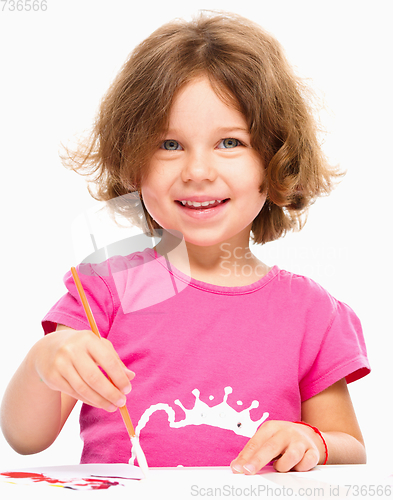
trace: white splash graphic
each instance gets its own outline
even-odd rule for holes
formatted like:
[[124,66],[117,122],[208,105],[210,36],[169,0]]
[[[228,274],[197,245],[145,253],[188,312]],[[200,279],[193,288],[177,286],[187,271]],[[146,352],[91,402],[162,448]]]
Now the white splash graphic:
[[[227,404],[228,395],[233,392],[232,387],[225,387],[223,401],[215,406],[211,407],[199,399],[200,393],[199,389],[195,389],[191,392],[195,397],[195,403],[192,409],[186,409],[178,399],[174,401],[185,413],[185,418],[179,421],[175,421],[175,411],[171,406],[165,403],[160,403],[150,406],[142,415],[135,430],[138,437],[145,426],[154,412],[161,410],[165,411],[168,416],[168,420],[170,428],[179,428],[191,425],[208,425],[232,431],[238,435],[244,436],[250,438],[254,435],[257,429],[268,417],[269,413],[265,412],[259,420],[255,421],[251,420],[250,413],[251,409],[259,407],[259,402],[254,400],[249,407],[238,412],[233,408]],[[135,457],[133,453],[129,464],[134,464]],[[238,400],[237,405],[244,404]],[[212,395],[208,399],[213,400]]]

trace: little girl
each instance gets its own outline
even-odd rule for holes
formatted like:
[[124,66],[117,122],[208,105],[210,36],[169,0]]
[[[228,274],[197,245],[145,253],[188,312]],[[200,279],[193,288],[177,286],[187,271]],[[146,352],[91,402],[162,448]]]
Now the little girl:
[[82,463],[129,462],[130,443],[118,409],[126,402],[150,466],[231,466],[235,473],[253,474],[272,461],[277,471],[305,471],[324,463],[365,463],[365,447],[346,385],[370,372],[360,322],[352,310],[308,278],[265,265],[249,250],[250,237],[259,245],[272,241],[294,228],[301,228],[306,210],[318,196],[329,193],[339,173],[329,166],[320,147],[305,85],[293,73],[278,42],[252,22],[233,14],[201,15],[190,22],[174,21],[157,30],[135,49],[103,99],[90,142],[68,156],[74,169],[86,173],[95,173],[96,199],[107,200],[139,194],[149,234],[162,234],[157,246],[123,256],[114,256],[100,264],[82,264],[77,268],[103,340],[98,339],[90,330],[70,272],[65,277],[66,292],[42,320],[46,335],[33,346],[8,386],[2,405],[1,424],[6,438],[15,450],[26,455],[46,449],[56,438],[78,399],[84,403],[81,410]]

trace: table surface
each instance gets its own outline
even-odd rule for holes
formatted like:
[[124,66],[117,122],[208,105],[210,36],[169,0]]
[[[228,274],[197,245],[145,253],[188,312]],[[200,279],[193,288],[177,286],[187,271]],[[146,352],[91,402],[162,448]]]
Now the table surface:
[[41,482],[27,484],[27,481],[2,478],[0,482],[0,498],[9,499],[26,498],[34,493],[45,499],[54,499],[59,496],[76,499],[106,497],[110,498],[164,499],[219,498],[280,498],[284,497],[325,498],[347,498],[352,496],[360,498],[393,498],[393,469],[391,465],[335,465],[319,466],[307,473],[278,473],[271,467],[266,467],[258,474],[254,476],[234,475],[229,467],[163,468],[150,468],[148,478],[141,480],[126,478],[140,474],[139,469],[125,464],[111,464],[107,466],[93,464],[88,466],[65,466],[17,469],[21,471],[40,472],[54,478],[84,477],[92,475],[107,478],[121,483],[99,491],[73,491],[63,486]]

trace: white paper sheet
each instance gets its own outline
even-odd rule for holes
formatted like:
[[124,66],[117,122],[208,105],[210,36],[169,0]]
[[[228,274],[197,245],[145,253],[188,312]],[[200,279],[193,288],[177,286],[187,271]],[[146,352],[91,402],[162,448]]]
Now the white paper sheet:
[[[381,498],[381,491],[383,498],[393,497],[393,480],[391,465],[382,466],[359,465],[321,466],[305,473],[278,473],[271,467],[266,467],[256,476],[234,475],[229,467],[161,468],[149,468],[149,478],[141,479],[143,475],[139,468],[126,464],[91,464],[83,465],[17,469],[18,471],[43,475],[55,482],[40,479],[36,482],[31,478],[9,478],[0,474],[0,498],[10,500],[27,498],[36,491],[40,496],[40,500],[53,500],[59,497],[70,499],[114,498],[118,500],[143,499],[156,500],[184,500],[203,497],[256,498],[305,497],[312,498],[346,498],[356,496],[369,498],[368,494]],[[90,491],[97,488],[102,491]]]

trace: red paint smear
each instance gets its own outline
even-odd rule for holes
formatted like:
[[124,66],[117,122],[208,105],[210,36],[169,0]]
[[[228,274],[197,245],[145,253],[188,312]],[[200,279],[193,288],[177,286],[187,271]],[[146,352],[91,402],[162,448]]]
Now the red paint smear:
[[27,472],[5,472],[0,474],[4,476],[11,478],[21,478],[32,479],[34,483],[35,482],[47,482],[51,484],[54,483],[59,483],[63,484],[66,482],[55,479],[53,479],[43,475],[43,474]]
[[50,484],[71,484],[75,486],[81,487],[85,487],[87,486],[91,489],[95,490],[102,489],[107,489],[112,486],[120,485],[120,482],[97,479],[81,478],[86,483],[79,483],[71,481],[63,481],[56,479],[50,478],[44,475],[39,473],[23,472],[3,472],[5,473],[0,473],[0,475],[10,478],[19,479],[30,479],[34,482],[46,482]]
[[120,484],[119,482],[106,480],[95,479],[83,478],[83,481],[86,481],[92,489],[107,489],[112,486],[115,486]]

